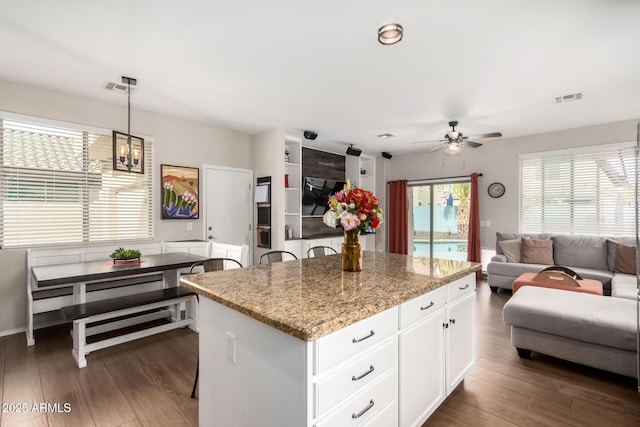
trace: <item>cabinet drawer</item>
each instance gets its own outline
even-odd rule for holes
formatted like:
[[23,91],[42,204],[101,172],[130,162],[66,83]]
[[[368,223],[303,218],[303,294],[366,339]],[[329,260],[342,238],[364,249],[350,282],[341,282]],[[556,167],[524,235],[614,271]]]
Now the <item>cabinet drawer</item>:
[[397,401],[397,375],[395,369],[377,381],[359,392],[342,405],[322,419],[315,423],[314,426],[319,427],[337,427],[348,426],[353,427],[363,425],[379,414],[381,410],[385,409],[389,402]]
[[474,291],[476,283],[475,280],[475,273],[456,280],[452,282],[447,285],[447,302],[451,302],[460,297]]
[[336,405],[386,373],[396,365],[396,354],[397,342],[393,335],[379,346],[359,356],[353,361],[336,372],[314,384],[314,417],[317,418],[323,415]]
[[445,305],[447,290],[447,286],[443,286],[428,293],[401,304],[399,310],[399,325],[400,329],[404,329],[418,320],[430,315]]
[[398,412],[397,401],[394,400],[386,404],[384,408],[380,409],[378,413],[372,415],[372,417],[364,424],[360,427],[396,427],[399,425]]
[[384,340],[388,336],[397,331],[398,321],[397,306],[383,312],[349,326],[343,329],[321,338],[314,342],[314,374],[318,374],[337,363]]

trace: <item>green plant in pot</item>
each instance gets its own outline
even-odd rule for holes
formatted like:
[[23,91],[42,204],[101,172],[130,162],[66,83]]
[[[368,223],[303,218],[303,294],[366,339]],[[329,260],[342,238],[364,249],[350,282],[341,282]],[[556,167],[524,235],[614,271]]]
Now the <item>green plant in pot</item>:
[[115,260],[126,260],[139,259],[141,256],[141,252],[136,249],[126,249],[119,247],[109,256]]

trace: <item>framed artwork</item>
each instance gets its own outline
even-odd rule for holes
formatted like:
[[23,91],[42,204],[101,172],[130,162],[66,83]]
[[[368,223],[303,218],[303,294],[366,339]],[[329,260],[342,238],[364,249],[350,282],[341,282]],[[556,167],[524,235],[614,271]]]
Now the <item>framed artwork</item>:
[[162,164],[161,167],[161,213],[161,219],[199,219],[199,168],[194,168]]

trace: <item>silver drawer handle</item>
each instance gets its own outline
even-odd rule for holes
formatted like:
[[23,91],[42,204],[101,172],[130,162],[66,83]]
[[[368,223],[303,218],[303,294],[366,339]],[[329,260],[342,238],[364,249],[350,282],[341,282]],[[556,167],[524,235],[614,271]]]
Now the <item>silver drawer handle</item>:
[[371,330],[369,335],[366,336],[358,339],[357,338],[353,338],[352,341],[353,343],[357,343],[365,340],[375,335],[375,332],[372,330]]
[[421,310],[425,310],[431,308],[433,305],[434,307],[434,302],[432,301],[431,300],[430,304],[425,307],[420,307]]
[[358,376],[352,376],[352,381],[357,381],[363,378],[374,371],[374,369],[375,369],[373,365],[370,365],[370,368],[365,372]]
[[468,288],[469,286],[469,284],[467,284],[463,287],[459,287],[460,290],[463,290]]
[[358,413],[353,413],[352,416],[353,419],[356,419],[362,416],[363,415],[370,409],[374,406],[374,401],[371,399],[368,405],[362,410]]

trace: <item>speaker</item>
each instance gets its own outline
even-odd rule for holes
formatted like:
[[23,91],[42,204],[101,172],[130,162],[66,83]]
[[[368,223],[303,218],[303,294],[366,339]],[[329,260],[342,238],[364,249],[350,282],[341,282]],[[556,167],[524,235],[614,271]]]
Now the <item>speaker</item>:
[[318,134],[315,132],[307,130],[306,129],[303,133],[303,135],[305,139],[314,140],[317,138]]
[[346,154],[356,156],[360,156],[362,151],[362,150],[352,147],[354,146],[349,146],[347,149]]
[[387,159],[391,159],[392,157],[392,155],[390,153],[386,152],[382,152],[381,154],[383,158]]

